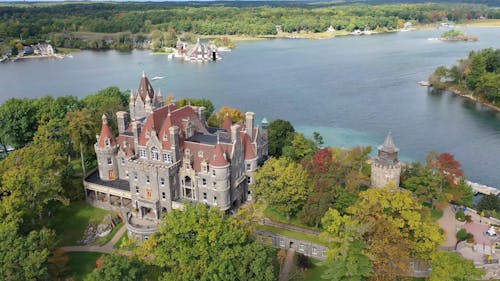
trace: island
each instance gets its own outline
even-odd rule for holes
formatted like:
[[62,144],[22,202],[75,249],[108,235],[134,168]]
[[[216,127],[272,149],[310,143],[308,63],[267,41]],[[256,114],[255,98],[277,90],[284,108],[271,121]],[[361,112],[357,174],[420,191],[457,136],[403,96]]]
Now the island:
[[457,29],[452,29],[442,34],[440,38],[441,41],[477,41],[478,39],[478,37],[474,36],[469,36],[465,33],[464,32]]

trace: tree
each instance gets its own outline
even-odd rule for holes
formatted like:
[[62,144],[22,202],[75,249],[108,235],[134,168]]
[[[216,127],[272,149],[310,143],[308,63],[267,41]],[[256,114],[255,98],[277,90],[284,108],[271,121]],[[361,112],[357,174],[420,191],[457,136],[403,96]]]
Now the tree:
[[475,267],[472,261],[461,257],[454,252],[434,251],[430,256],[430,263],[432,270],[430,273],[429,280],[432,281],[460,281],[479,280],[484,274],[484,270]]
[[46,229],[38,231],[31,231],[25,237],[17,232],[17,225],[3,221],[0,224],[0,254],[0,278],[7,281],[14,280],[49,280],[48,263],[49,257],[54,245],[55,236],[53,232]]
[[370,226],[368,230],[363,236],[368,249],[367,254],[372,258],[374,269],[372,280],[394,280],[398,276],[403,276],[408,273],[410,257],[426,259],[444,239],[438,225],[430,220],[430,216],[427,209],[416,200],[409,191],[399,190],[394,187],[389,187],[369,189],[360,193],[358,201],[348,209],[348,213],[352,215],[353,219]]
[[289,121],[278,119],[270,122],[269,127],[268,148],[270,156],[279,157],[282,155],[282,151],[283,147],[291,145],[291,143],[294,137],[295,129]]
[[78,150],[79,148],[82,167],[83,174],[82,176],[84,177],[86,173],[84,157],[84,152],[87,152],[91,150],[92,144],[95,140],[94,135],[97,130],[97,124],[96,120],[90,111],[86,109],[77,111],[69,112],[65,118],[68,124],[67,131],[71,140]]
[[125,93],[120,92],[119,88],[115,87],[109,87],[99,91],[98,93],[91,95],[86,96],[82,101],[84,108],[88,110],[96,121],[100,120],[100,117],[104,114],[106,114],[108,118],[108,121],[113,128],[117,129],[116,120],[116,112],[125,110],[128,108],[129,100],[129,96]]
[[276,280],[275,263],[275,251],[265,247],[252,240],[250,235],[236,223],[235,218],[226,216],[216,208],[207,209],[206,205],[200,204],[194,206],[187,204],[183,211],[174,210],[165,217],[158,232],[141,246],[146,254],[145,261],[149,262],[166,269],[162,280]]
[[245,114],[240,111],[237,109],[231,108],[227,106],[223,106],[217,113],[212,113],[207,121],[209,126],[216,127],[221,127],[223,123],[226,116],[230,117],[232,123],[236,123],[245,120]]
[[325,230],[321,237],[327,242],[329,249],[327,252],[327,259],[324,264],[327,268],[321,279],[340,281],[344,280],[353,281],[361,281],[371,276],[372,270],[372,263],[366,253],[366,247],[363,241],[363,236],[368,229],[368,225],[364,225],[355,219],[347,215],[341,215],[336,209],[330,209],[321,220]]
[[34,135],[38,128],[37,109],[32,99],[23,99],[11,98],[0,106],[0,138],[4,144],[9,144],[16,148],[20,148],[32,141]]
[[254,194],[264,200],[271,205],[276,206],[278,210],[284,214],[289,218],[296,215],[306,202],[308,191],[308,175],[304,169],[289,158],[283,157],[278,159],[272,158],[265,163],[263,167],[256,172],[255,177],[256,181],[253,190]]
[[482,197],[480,201],[478,203],[476,207],[479,212],[486,211],[500,211],[500,200],[497,196],[493,194],[489,194]]
[[65,157],[59,153],[63,150],[60,144],[52,142],[47,142],[39,144],[34,144],[15,151],[7,158],[0,163],[0,191],[7,191],[11,194],[0,201],[0,219],[6,221],[22,221],[22,230],[26,231],[41,223],[40,220],[43,216],[49,203],[55,201],[66,204],[67,200],[63,194],[62,179],[61,175],[65,168]]
[[423,168],[419,174],[405,180],[404,184],[405,188],[413,192],[417,197],[422,199],[424,202],[428,202],[430,206],[434,209],[436,208],[436,204],[441,203],[448,202],[448,198],[447,198],[442,186],[442,182],[443,180],[441,174],[437,173],[433,173],[431,170]]
[[194,106],[201,106],[205,107],[205,118],[207,119],[211,116],[215,109],[213,103],[209,100],[205,98],[198,99],[192,98],[185,98],[178,101],[177,104],[180,107],[186,106],[186,105],[190,104]]
[[108,256],[103,256],[101,265],[93,270],[90,274],[85,277],[84,281],[110,281],[119,280],[128,281],[143,280],[146,272],[145,264],[136,259],[114,253]]
[[299,161],[311,156],[316,152],[317,148],[315,142],[310,139],[306,138],[303,134],[295,133],[292,141],[290,146],[286,146],[283,148],[282,155],[290,158],[295,161]]

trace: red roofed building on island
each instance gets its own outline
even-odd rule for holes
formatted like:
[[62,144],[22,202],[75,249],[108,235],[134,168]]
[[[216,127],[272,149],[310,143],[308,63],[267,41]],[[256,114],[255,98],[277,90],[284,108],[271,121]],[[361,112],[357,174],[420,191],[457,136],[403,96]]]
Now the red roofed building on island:
[[84,182],[87,201],[96,206],[121,211],[126,217],[129,234],[145,240],[157,229],[161,215],[174,209],[183,207],[186,202],[202,202],[210,206],[216,206],[225,211],[230,211],[239,207],[242,203],[251,198],[249,186],[253,181],[253,175],[259,165],[267,159],[268,143],[268,122],[264,119],[260,126],[255,125],[254,113],[248,111],[244,124],[232,124],[229,117],[224,122],[223,128],[209,128],[206,123],[205,108],[188,105],[180,108],[173,104],[164,105],[161,94],[156,94],[144,72],[137,92],[130,94],[130,114],[124,111],[116,113],[118,132],[114,134],[106,116],[103,115],[101,132],[94,147],[98,161],[98,170],[86,177]]

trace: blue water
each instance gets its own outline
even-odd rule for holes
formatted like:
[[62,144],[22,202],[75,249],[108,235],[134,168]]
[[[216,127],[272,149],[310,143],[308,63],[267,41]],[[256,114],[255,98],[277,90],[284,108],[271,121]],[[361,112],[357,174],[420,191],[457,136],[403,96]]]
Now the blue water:
[[489,47],[500,48],[500,28],[466,28],[468,34],[480,37],[478,42],[445,42],[426,40],[440,35],[444,30],[433,30],[366,36],[340,37],[327,40],[284,39],[239,43],[236,50],[223,54],[224,59],[218,63],[200,64],[185,63],[177,60],[169,61],[166,56],[151,55],[146,50],[123,53],[114,51],[100,52],[85,51],[73,54],[74,59],[49,59],[0,64],[0,103],[11,97],[37,97],[44,94],[61,95],[71,94],[81,97],[112,85],[125,89],[137,89],[142,69],[150,76],[167,76],[162,80],[153,81],[153,87],[161,89],[164,96],[172,94],[176,97],[207,97],[218,107],[226,105],[246,111],[255,111],[259,119],[265,116],[269,121],[278,118],[290,120],[298,130],[309,135],[316,131],[322,134],[328,145],[351,147],[358,145],[376,146],[382,142],[388,131],[392,131],[396,144],[401,148],[401,159],[423,161],[430,150],[452,153],[463,163],[467,176],[472,180],[500,188],[500,114],[457,96],[446,93],[438,94],[428,93],[426,88],[417,85],[416,81],[425,80],[436,67],[442,65],[449,66],[472,51]]

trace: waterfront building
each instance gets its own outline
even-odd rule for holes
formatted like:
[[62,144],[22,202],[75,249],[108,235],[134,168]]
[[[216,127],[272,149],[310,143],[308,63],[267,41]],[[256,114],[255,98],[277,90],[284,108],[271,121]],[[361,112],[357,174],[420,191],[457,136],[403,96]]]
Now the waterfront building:
[[372,159],[371,168],[371,186],[379,188],[384,187],[390,184],[394,185],[395,187],[399,187],[401,171],[401,164],[399,160],[398,155],[399,150],[394,143],[391,133],[389,133],[386,138],[383,144],[378,147],[378,156]]
[[196,62],[203,62],[216,61],[222,59],[222,58],[216,46],[212,43],[207,44],[201,43],[199,37],[196,44],[190,47],[187,43],[179,41],[176,46],[178,53],[185,61]]
[[143,240],[156,231],[161,215],[175,209],[181,209],[186,202],[196,202],[218,207],[224,211],[231,212],[250,198],[250,186],[253,181],[253,174],[268,156],[267,136],[268,124],[266,120],[259,126],[255,126],[255,113],[247,112],[245,122],[233,124],[227,115],[222,129],[207,127],[204,107],[189,106],[179,107],[174,103],[165,105],[160,94],[156,94],[144,72],[137,91],[130,96],[130,114],[122,111],[117,113],[118,136],[113,133],[107,117],[103,114],[101,132],[97,137],[95,147],[98,163],[98,169],[84,180],[86,200],[94,206],[110,209],[119,209],[125,216],[129,234]]

